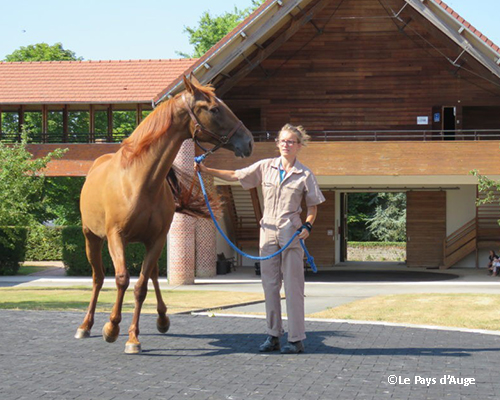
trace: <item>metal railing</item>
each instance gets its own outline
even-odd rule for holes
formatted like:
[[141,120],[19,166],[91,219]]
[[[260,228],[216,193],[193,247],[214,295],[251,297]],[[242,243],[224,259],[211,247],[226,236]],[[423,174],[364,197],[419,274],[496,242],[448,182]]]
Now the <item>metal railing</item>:
[[[334,130],[316,131],[308,131],[312,141],[321,142],[344,141],[363,141],[367,142],[388,141],[426,141],[459,140],[500,140],[500,129],[473,129],[471,130],[358,130],[350,130],[338,131]],[[33,133],[29,135],[29,139],[30,143],[120,143],[132,133],[70,133],[66,134],[60,133]],[[256,142],[266,142],[273,141],[277,138],[279,131],[253,131],[254,138]],[[11,143],[19,142],[21,138],[20,133],[10,133],[0,132],[0,140],[4,142]]]
[[[498,129],[481,129],[459,130],[349,130],[339,131],[335,130],[315,131],[308,131],[312,141],[321,141],[325,142],[336,141],[427,141],[454,140],[500,140],[500,128]],[[275,140],[277,138],[279,131],[258,131],[253,132],[255,141],[263,142]]]

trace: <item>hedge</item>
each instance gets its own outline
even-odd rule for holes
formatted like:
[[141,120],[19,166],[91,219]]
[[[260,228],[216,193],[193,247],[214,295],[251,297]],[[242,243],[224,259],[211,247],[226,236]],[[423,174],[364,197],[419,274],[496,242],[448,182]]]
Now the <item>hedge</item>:
[[16,275],[19,269],[19,263],[25,260],[27,233],[27,229],[18,227],[0,227],[0,275]]
[[[82,228],[78,226],[70,226],[62,228],[62,243],[64,244],[62,250],[62,258],[68,275],[75,276],[92,276],[91,267],[87,260],[85,252],[85,240],[82,232]],[[139,276],[145,253],[145,248],[142,244],[134,243],[127,246],[126,252],[127,268],[131,276]],[[114,276],[114,269],[111,258],[109,254],[106,241],[102,253],[106,276]],[[160,270],[160,275],[164,276],[166,273],[166,249],[165,247],[159,260]]]
[[351,247],[406,247],[406,243],[404,242],[360,242],[348,241],[348,246]]
[[62,231],[63,227],[55,227],[41,225],[34,227],[30,227],[28,231],[26,250],[26,255],[25,259],[31,261],[57,261],[62,259]]

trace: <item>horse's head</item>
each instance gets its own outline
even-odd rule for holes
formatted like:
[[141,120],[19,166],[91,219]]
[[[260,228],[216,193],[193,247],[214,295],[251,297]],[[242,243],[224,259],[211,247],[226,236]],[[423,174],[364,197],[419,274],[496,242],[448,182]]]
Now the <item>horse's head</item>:
[[192,136],[196,143],[201,142],[208,142],[215,145],[214,150],[222,147],[233,151],[237,157],[247,157],[252,153],[253,145],[253,137],[251,133],[235,115],[226,104],[215,96],[213,87],[203,86],[192,75],[190,79],[184,77],[184,82],[186,90],[182,95],[187,111],[191,118],[190,129]]

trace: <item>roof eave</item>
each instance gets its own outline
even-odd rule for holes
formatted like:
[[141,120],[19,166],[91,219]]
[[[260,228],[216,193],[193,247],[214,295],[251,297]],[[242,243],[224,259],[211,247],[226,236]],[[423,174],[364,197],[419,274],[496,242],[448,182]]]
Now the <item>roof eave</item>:
[[448,12],[434,0],[404,0],[425,18],[440,30],[462,49],[473,57],[488,69],[491,73],[500,79],[500,54],[456,18]]
[[269,31],[293,11],[299,5],[304,6],[313,0],[273,0],[266,3],[249,18],[241,23],[233,32],[229,38],[221,45],[217,44],[175,80],[162,92],[154,98],[153,105],[156,105],[165,99],[181,91],[184,86],[182,76],[193,73],[202,84],[207,84],[218,75],[229,69],[236,60],[242,56],[260,41],[269,36]]

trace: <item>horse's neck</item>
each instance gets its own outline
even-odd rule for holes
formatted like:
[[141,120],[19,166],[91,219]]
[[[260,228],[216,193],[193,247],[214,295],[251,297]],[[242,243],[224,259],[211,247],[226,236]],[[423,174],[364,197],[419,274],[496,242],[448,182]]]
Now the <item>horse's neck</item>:
[[149,148],[143,156],[140,162],[135,164],[134,173],[134,179],[138,180],[137,184],[149,192],[155,192],[161,188],[184,140],[189,139],[189,134],[182,128],[178,126],[171,126],[163,136],[153,145]]

